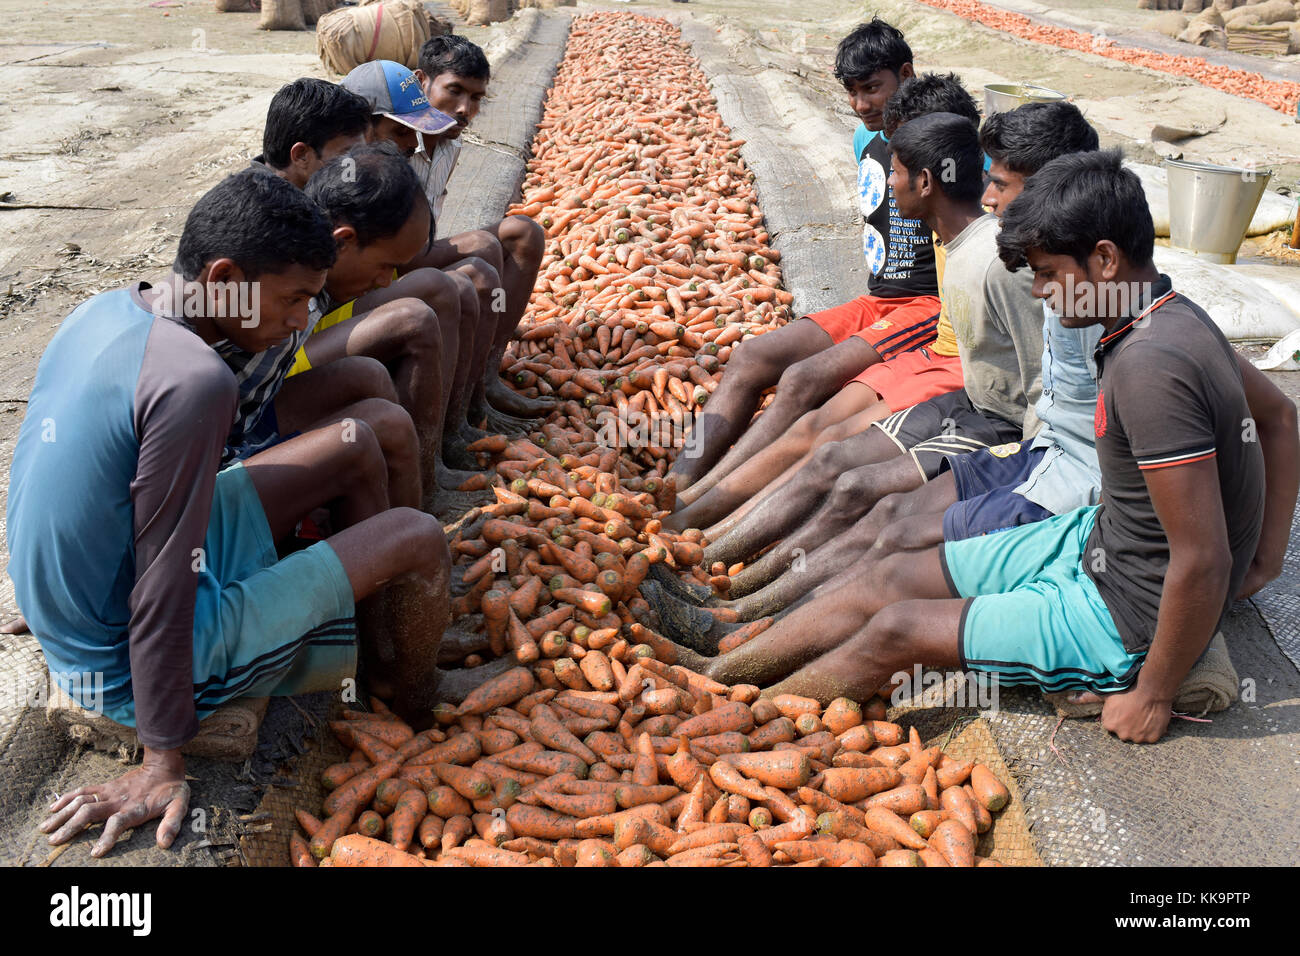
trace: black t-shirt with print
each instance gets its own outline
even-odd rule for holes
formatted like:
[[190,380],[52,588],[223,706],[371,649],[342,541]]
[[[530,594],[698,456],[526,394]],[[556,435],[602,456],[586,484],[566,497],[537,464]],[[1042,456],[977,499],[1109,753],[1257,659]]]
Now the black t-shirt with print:
[[891,166],[890,149],[883,134],[874,134],[860,152],[858,184],[861,210],[869,227],[864,232],[863,250],[873,274],[867,286],[871,295],[884,298],[929,295],[938,296],[938,281],[931,230],[921,220],[902,217],[887,182]]
[[1145,651],[1153,640],[1170,548],[1150,498],[1143,473],[1212,458],[1216,462],[1232,564],[1225,614],[1253,559],[1260,534],[1264,503],[1263,454],[1254,432],[1235,353],[1214,322],[1199,306],[1173,291],[1169,278],[1163,275],[1142,304],[1157,303],[1144,317],[1102,338],[1096,350],[1100,379],[1094,429],[1102,482],[1102,503],[1083,560],[1130,653]]

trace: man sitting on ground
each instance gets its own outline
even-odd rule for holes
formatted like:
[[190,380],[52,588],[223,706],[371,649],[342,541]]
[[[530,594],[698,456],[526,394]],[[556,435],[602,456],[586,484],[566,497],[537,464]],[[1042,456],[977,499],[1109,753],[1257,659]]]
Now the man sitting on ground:
[[[940,307],[931,232],[899,207],[889,181],[889,144],[881,134],[886,102],[913,73],[912,54],[900,31],[876,17],[847,34],[837,49],[835,71],[863,124],[854,135],[854,157],[858,167],[859,204],[864,218],[863,249],[871,274],[866,295],[744,342],[735,350],[717,390],[712,394],[687,443],[694,452],[678,456],[667,476],[676,486],[678,508],[688,506],[734,468],[774,441],[802,415],[821,403],[867,367],[934,341]],[[776,385],[773,403],[750,424],[763,392]]]
[[[778,611],[835,578],[869,551],[877,561],[899,550],[912,550],[1031,522],[1099,501],[1100,473],[1092,436],[1092,420],[1097,397],[1096,370],[1092,357],[1101,328],[1065,328],[1043,303],[1042,392],[1034,411],[1044,425],[1032,442],[1017,442],[947,458],[948,470],[914,491],[886,496],[856,524],[804,557],[792,571],[763,557],[734,577],[729,593],[736,599],[720,603],[747,621]],[[1026,178],[1060,155],[1097,149],[1098,136],[1073,103],[1034,103],[991,116],[980,130],[980,146],[990,159],[989,183],[980,202],[1000,216],[1023,188]],[[657,574],[655,579],[692,604],[703,599],[674,576]],[[718,625],[704,633],[724,630]]]
[[[1068,327],[1103,326],[1096,357],[1101,376],[1093,426],[1103,485],[1102,503],[1001,532],[894,555],[844,586],[792,613],[739,650],[758,644],[750,671],[760,684],[788,672],[769,692],[864,699],[913,665],[969,670],[1007,684],[1035,684],[1050,692],[1081,688],[1080,702],[1103,700],[1102,723],[1124,741],[1155,742],[1167,732],[1174,695],[1221,623],[1233,599],[1250,594],[1280,572],[1300,477],[1300,449],[1295,406],[1232,348],[1206,312],[1175,290],[1152,262],[1154,231],[1139,178],[1123,167],[1119,151],[1075,153],[1054,160],[1033,176],[1004,215],[998,251],[1009,267],[1031,266],[1035,290]],[[1277,426],[1265,433],[1245,428],[1261,405],[1273,409]],[[782,659],[775,668],[761,664],[762,650]]]
[[909,491],[938,476],[946,467],[946,457],[1033,437],[1039,424],[1030,410],[1038,396],[1042,346],[1042,306],[1032,298],[1028,277],[1009,273],[996,258],[997,217],[981,211],[982,173],[977,129],[964,117],[932,113],[902,125],[891,142],[894,192],[903,215],[918,215],[931,225],[946,245],[945,297],[960,351],[964,388],[920,403],[877,422],[863,434],[821,447],[801,470],[758,503],[725,534],[707,546],[705,560],[731,562],[747,559],[784,535],[771,560],[788,562],[798,548],[807,553],[848,528],[886,494]]
[[[100,713],[135,729],[144,751],[143,765],[108,783],[80,788],[57,799],[41,829],[58,845],[96,822],[105,826],[91,853],[102,857],[125,831],[162,815],[157,842],[169,847],[184,820],[189,795],[180,749],[196,734],[199,720],[233,698],[336,689],[356,672],[358,601],[363,601],[361,644],[373,673],[406,719],[427,726],[436,702],[463,690],[436,670],[435,660],[448,613],[449,552],[439,523],[416,510],[389,508],[383,456],[365,423],[321,428],[218,473],[221,454],[238,401],[237,381],[209,344],[224,338],[257,354],[306,325],[308,308],[336,255],[330,222],[302,192],[266,173],[247,170],[229,177],[201,198],[186,220],[172,276],[156,288],[144,283],[95,296],[66,318],[44,352],[14,452],[7,507],[9,570],[19,605],[40,642],[53,677],[82,706],[96,705],[69,675],[103,674]],[[320,506],[331,509],[336,535],[279,561],[276,547],[305,515]],[[372,623],[390,599],[401,609],[384,635],[394,657],[381,660]]]
[[[713,471],[694,487],[698,489],[713,484],[686,507],[673,513],[663,522],[671,531],[697,527],[716,533],[723,530],[769,487],[795,471],[817,447],[861,433],[877,420],[915,404],[962,387],[961,363],[956,340],[940,291],[940,309],[933,341],[870,365],[819,406],[802,415],[774,441],[757,451],[713,483]],[[927,73],[907,79],[889,99],[885,107],[883,125],[886,141],[903,123],[928,113],[947,112],[967,117],[975,126],[980,122],[977,105],[956,75]],[[937,280],[942,291],[946,250],[936,237],[934,247]]]
[[[504,308],[489,309],[496,327],[484,375],[475,385],[469,408],[470,422],[480,422],[486,417],[489,431],[518,431],[523,423],[517,420],[546,414],[554,403],[544,399],[530,399],[509,388],[499,375],[502,356],[529,302],[544,251],[545,234],[541,226],[529,217],[516,215],[491,223],[483,228],[438,239],[420,262],[445,269],[470,256],[486,259],[497,271],[504,294]],[[430,38],[421,49],[416,76],[431,106],[455,118],[457,124],[438,136],[425,135],[412,160],[437,218],[441,218],[449,180],[461,153],[461,136],[477,115],[490,79],[490,65],[481,48],[461,35],[450,34]]]
[[264,127],[263,152],[251,160],[254,164],[266,167],[301,190],[315,171],[335,157],[365,143],[370,124],[370,111],[365,100],[336,84],[316,78],[301,78],[284,86],[272,97]]

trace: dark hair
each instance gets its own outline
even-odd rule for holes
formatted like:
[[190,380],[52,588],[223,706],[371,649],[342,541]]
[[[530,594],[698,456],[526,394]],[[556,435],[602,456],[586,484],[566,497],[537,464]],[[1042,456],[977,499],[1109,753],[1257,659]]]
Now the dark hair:
[[1069,153],[1095,151],[1099,148],[1098,135],[1075,105],[1064,101],[1025,104],[1013,110],[994,114],[985,121],[980,131],[980,146],[990,159],[1023,176],[1031,176],[1052,160]]
[[1122,166],[1122,152],[1116,150],[1077,152],[1054,158],[1026,180],[1023,192],[1005,209],[997,241],[999,256],[1012,272],[1027,263],[1027,252],[1034,251],[1049,255],[1069,255],[1082,266],[1102,239],[1113,242],[1133,266],[1144,267],[1151,263],[1154,241],[1154,228],[1142,182],[1136,174]]
[[975,201],[983,192],[982,162],[975,125],[966,117],[951,113],[941,112],[920,116],[900,126],[889,142],[890,149],[913,178],[927,168],[944,194],[953,201]]
[[308,197],[318,203],[335,226],[346,224],[355,230],[359,244],[365,246],[396,235],[408,221],[417,202],[427,203],[417,176],[407,160],[393,143],[385,141],[356,147],[344,156],[336,157],[312,175],[304,190]]
[[462,36],[449,34],[429,38],[421,48],[419,56],[419,67],[430,80],[442,73],[452,73],[460,76],[488,81],[490,77],[490,64],[482,49],[476,44]]
[[262,169],[248,168],[225,178],[197,201],[187,217],[173,267],[187,281],[196,280],[207,263],[226,257],[236,262],[250,280],[264,273],[276,273],[293,264],[324,271],[333,265],[337,254],[331,224],[318,205],[285,180]]
[[903,65],[912,62],[912,52],[899,29],[874,16],[870,22],[860,24],[839,42],[836,53],[834,71],[835,78],[845,85],[851,82],[862,81],[878,71],[889,70],[897,77]]
[[886,138],[892,137],[899,126],[922,115],[941,112],[953,113],[967,118],[978,127],[980,114],[975,100],[962,84],[960,79],[955,73],[941,74],[931,72],[918,75],[904,81],[886,103],[883,116],[883,128]]
[[340,85],[313,78],[301,78],[282,87],[272,98],[267,115],[263,139],[263,158],[268,165],[276,169],[287,168],[291,161],[290,150],[297,143],[306,143],[319,155],[326,143],[338,136],[364,134],[370,125],[370,106],[365,100]]

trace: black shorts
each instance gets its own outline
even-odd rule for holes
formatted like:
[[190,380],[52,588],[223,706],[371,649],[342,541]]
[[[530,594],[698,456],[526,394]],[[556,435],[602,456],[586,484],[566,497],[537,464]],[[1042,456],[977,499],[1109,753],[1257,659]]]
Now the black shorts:
[[926,481],[935,478],[948,467],[945,458],[1021,440],[1024,424],[1014,424],[979,412],[971,403],[964,388],[936,397],[895,413],[872,424],[884,432],[914,463]]

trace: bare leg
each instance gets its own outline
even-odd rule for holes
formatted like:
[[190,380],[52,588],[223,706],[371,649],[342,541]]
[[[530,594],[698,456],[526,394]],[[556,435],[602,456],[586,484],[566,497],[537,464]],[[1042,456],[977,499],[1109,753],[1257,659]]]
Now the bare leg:
[[422,502],[418,438],[411,417],[397,402],[397,394],[387,369],[377,360],[362,356],[349,356],[288,378],[275,398],[275,411],[281,433],[304,432],[322,425],[352,419],[364,421],[376,433],[387,464],[390,502],[393,507],[420,507]]
[[904,600],[885,608],[844,644],[816,659],[765,691],[769,695],[787,693],[813,697],[827,704],[839,695],[863,701],[889,683],[894,674],[909,672],[914,665],[955,668],[960,666],[960,621],[967,599]]
[[435,668],[439,645],[448,618],[450,557],[440,524],[430,516],[410,509],[387,508],[386,467],[377,439],[366,424],[358,423],[351,441],[342,423],[318,428],[249,458],[244,464],[261,500],[273,537],[285,538],[302,517],[320,505],[329,507],[341,531],[327,539],[345,568],[357,602],[363,652],[374,662],[398,713],[418,725],[430,723],[432,706],[440,699],[451,699],[512,663],[476,669],[470,674],[448,678]]
[[[810,452],[818,438],[831,426],[869,411],[872,417],[858,431],[864,430],[874,420],[885,417],[887,409],[872,389],[858,382],[851,382],[819,407],[804,414],[771,443],[738,465],[684,509],[671,515],[663,524],[671,530],[709,527],[753,500],[797,462]],[[735,447],[740,448],[771,416],[773,409],[768,409]],[[709,480],[707,476],[694,486],[698,490]],[[837,351],[832,348],[825,357],[828,361]],[[726,464],[724,459],[715,470],[721,469]],[[814,361],[819,363],[824,359],[819,355]]]
[[[798,534],[788,542],[782,541],[733,578],[730,594],[742,598],[751,594],[757,599],[754,608],[771,606],[779,593],[783,597],[798,596],[821,584],[855,557],[876,546],[886,553],[932,546],[942,541],[942,514],[956,499],[955,481],[949,471],[911,491],[886,495],[849,529],[821,546],[809,549]],[[766,586],[782,582],[776,592],[764,598],[757,597]],[[909,523],[902,529],[895,526],[906,522],[922,522],[921,530]],[[906,539],[898,535],[904,529],[908,532]]]
[[790,365],[831,348],[831,337],[814,322],[799,320],[744,342],[733,353],[720,382],[688,436],[684,447],[671,468],[669,476],[675,479],[681,504],[689,504],[699,494],[682,494],[685,490],[718,462],[749,425],[763,391],[777,384],[782,374]]
[[[764,687],[830,652],[859,632],[876,614],[894,602],[916,597],[951,598],[936,549],[923,552],[905,553],[878,560],[864,557],[844,572],[842,585],[829,593],[799,606],[752,640],[734,650],[713,659],[705,673],[725,683],[753,683]],[[864,695],[853,699],[867,699],[883,682],[883,678]]]
[[555,405],[552,399],[529,399],[511,390],[500,377],[499,368],[502,356],[528,304],[544,252],[545,234],[541,226],[531,219],[521,216],[511,216],[497,223],[494,231],[503,251],[503,267],[500,271],[502,287],[505,291],[505,309],[500,312],[483,379],[485,400],[500,413],[527,418],[545,414]]
[[817,407],[843,387],[845,383],[870,365],[880,362],[879,354],[861,338],[851,337],[843,342],[788,367],[781,375],[772,403],[737,440],[735,444],[709,472],[692,484],[692,493],[697,496],[708,491],[742,464],[773,444],[803,415]]
[[911,458],[901,455],[897,445],[879,429],[870,429],[862,434],[821,448],[795,478],[772,492],[731,530],[705,548],[705,561],[730,563],[748,558],[770,544],[790,534],[803,522],[807,522],[797,536],[793,535],[781,544],[810,551],[848,527],[887,493],[911,490],[923,482]]
[[[414,299],[397,299],[309,337],[305,349],[312,366],[318,368],[345,356],[362,355],[377,359],[389,369],[398,399],[414,421],[421,453],[421,487],[430,493],[435,489],[443,469],[439,457],[444,411],[443,362],[444,348],[440,326],[431,310],[424,302]],[[453,313],[459,317],[458,307]]]

